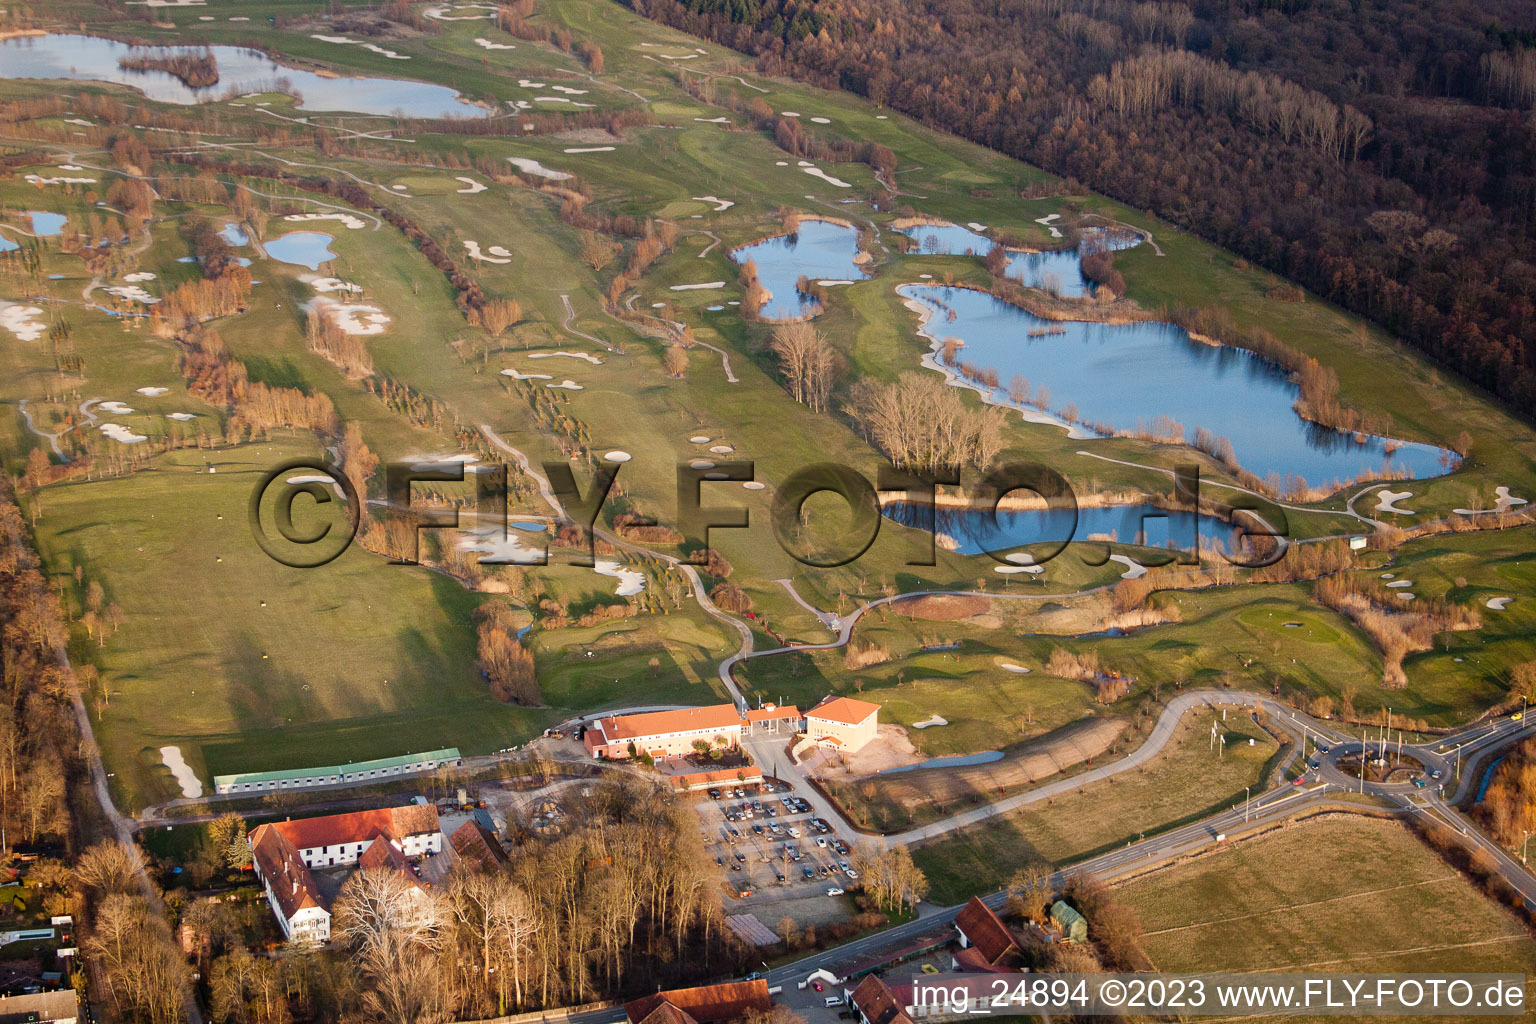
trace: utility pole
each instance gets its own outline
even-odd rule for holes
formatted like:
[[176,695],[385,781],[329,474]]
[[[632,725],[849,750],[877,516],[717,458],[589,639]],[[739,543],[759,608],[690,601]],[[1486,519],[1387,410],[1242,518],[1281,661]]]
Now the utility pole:
[[1365,769],[1365,765],[1368,753],[1366,745],[1366,732],[1362,729],[1362,749],[1360,769],[1360,792],[1364,794]]
[[1245,823],[1248,823],[1249,819],[1249,801],[1250,787],[1245,787],[1245,800],[1244,804],[1245,818]]

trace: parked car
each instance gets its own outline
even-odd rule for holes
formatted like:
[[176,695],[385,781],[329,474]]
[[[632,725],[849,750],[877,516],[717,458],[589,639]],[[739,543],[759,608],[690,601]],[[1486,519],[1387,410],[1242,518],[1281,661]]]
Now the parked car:
[[844,872],[850,880],[857,880],[859,876],[858,872],[851,868],[845,868]]
[[803,874],[806,880],[813,880],[816,876],[815,870],[808,866],[803,868]]
[[757,823],[752,826],[752,830],[755,835],[762,835],[764,831],[763,827]]
[[827,896],[832,897],[844,895],[844,889],[834,886],[829,888],[825,891]]
[[819,992],[824,991],[824,987],[822,983],[818,980],[812,983],[814,991]]
[[820,848],[826,848],[828,845],[824,837],[818,836],[815,840],[816,845]]

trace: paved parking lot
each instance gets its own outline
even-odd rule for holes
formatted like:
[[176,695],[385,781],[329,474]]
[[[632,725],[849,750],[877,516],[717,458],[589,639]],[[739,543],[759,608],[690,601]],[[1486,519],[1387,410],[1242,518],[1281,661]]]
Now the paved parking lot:
[[[735,786],[716,800],[701,792],[696,807],[703,823],[709,849],[724,870],[727,883],[753,889],[752,895],[733,902],[733,909],[764,905],[786,900],[822,896],[831,888],[844,889],[854,882],[842,868],[852,852],[838,852],[839,839],[827,821],[825,831],[816,827],[814,811],[787,806],[784,801],[795,797],[778,785],[773,793],[764,793],[742,786],[743,797],[735,797]],[[839,901],[839,912],[847,905]],[[778,918],[764,922],[772,926]]]

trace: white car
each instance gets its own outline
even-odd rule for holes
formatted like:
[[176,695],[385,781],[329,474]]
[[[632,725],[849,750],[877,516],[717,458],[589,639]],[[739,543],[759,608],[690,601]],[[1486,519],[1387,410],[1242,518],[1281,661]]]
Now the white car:
[[844,894],[844,890],[839,887],[831,887],[826,890],[826,895],[830,897],[835,896],[839,896]]
[[815,840],[816,845],[821,848],[827,848],[826,838],[818,836]]

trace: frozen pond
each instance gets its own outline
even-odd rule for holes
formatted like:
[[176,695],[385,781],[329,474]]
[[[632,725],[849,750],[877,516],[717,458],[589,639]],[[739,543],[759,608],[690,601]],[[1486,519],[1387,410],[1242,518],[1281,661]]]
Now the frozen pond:
[[300,231],[290,233],[265,243],[264,247],[267,254],[273,258],[291,264],[303,266],[317,271],[321,265],[336,258],[336,254],[329,249],[329,244],[335,239],[326,233]]
[[1079,247],[1049,252],[1032,253],[1016,252],[1009,255],[1006,275],[1027,285],[1064,297],[1081,297],[1090,293],[1090,284],[1083,276],[1081,270],[1081,257],[1083,248],[1095,246],[1111,250],[1124,250],[1140,243],[1140,237],[1131,233],[1100,228],[1089,228],[1082,231],[1082,241]]
[[489,116],[490,110],[464,101],[453,89],[431,83],[379,77],[328,77],[278,64],[258,51],[228,46],[208,46],[216,61],[220,78],[215,86],[191,88],[166,71],[130,71],[118,65],[119,57],[173,53],[182,48],[138,47],[92,36],[53,34],[39,37],[21,37],[0,41],[0,79],[60,79],[102,81],[130,86],[154,101],[193,105],[230,94],[269,91],[280,79],[301,95],[300,110],[339,111],[387,116],[398,112],[416,118]]
[[1239,464],[1262,478],[1275,474],[1275,483],[1304,481],[1314,486],[1342,483],[1371,470],[1425,478],[1447,472],[1442,450],[1429,445],[1401,442],[1366,435],[1364,440],[1303,421],[1292,408],[1299,391],[1287,374],[1243,349],[1199,343],[1175,325],[1153,321],[1119,325],[1074,321],[1046,321],[979,290],[924,284],[902,285],[897,291],[929,312],[924,332],[938,349],[946,337],[962,339],[959,361],[997,372],[998,387],[979,386],[996,404],[1009,404],[1010,381],[1022,377],[1038,401],[1043,387],[1049,391],[1048,407],[1056,412],[1075,405],[1081,423],[1113,430],[1178,434],[1193,442],[1197,427],[1229,440]]
[[917,243],[919,253],[929,255],[971,255],[982,257],[987,255],[994,243],[983,235],[956,224],[924,224],[898,229]]
[[[1077,508],[1075,523],[1071,509],[1000,509],[994,519],[991,509],[935,508],[935,531],[955,541],[955,552],[968,555],[989,552],[1000,556],[1023,545],[1108,540],[1121,544],[1187,550],[1198,549],[1195,530],[1206,544],[1216,541],[1223,545],[1234,528],[1216,517],[1166,509],[1150,504]],[[885,517],[902,524],[922,529],[923,507],[909,502],[889,502],[881,508]]]
[[803,275],[813,282],[821,280],[862,280],[865,275],[856,263],[858,233],[855,228],[826,221],[808,219],[801,222],[797,234],[776,236],[732,250],[729,257],[740,266],[750,260],[756,263],[760,283],[773,295],[760,311],[764,319],[790,319],[820,312],[815,302],[804,298],[796,289],[797,280]]
[[986,751],[975,754],[948,756],[928,760],[914,764],[880,770],[877,774],[897,774],[920,769],[958,767],[990,763],[1001,760],[1005,755],[1000,751]]
[[28,215],[31,221],[33,233],[39,236],[56,236],[61,234],[64,226],[67,222],[67,216],[57,213],[37,211],[29,211]]

